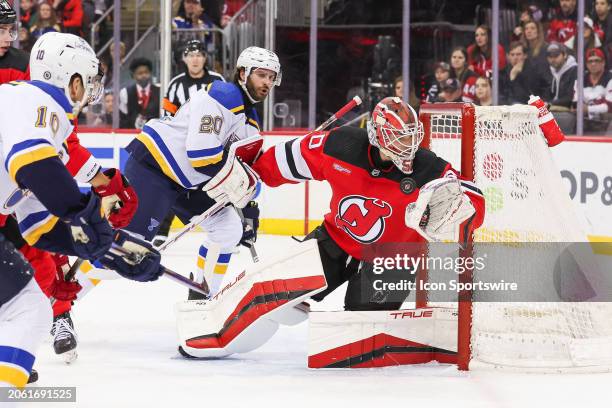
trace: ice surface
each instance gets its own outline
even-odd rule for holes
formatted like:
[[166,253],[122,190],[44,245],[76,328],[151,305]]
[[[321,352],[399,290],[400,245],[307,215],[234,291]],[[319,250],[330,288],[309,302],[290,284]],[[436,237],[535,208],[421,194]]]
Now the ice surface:
[[[54,355],[50,339],[41,346],[35,366],[40,375],[39,386],[77,386],[77,404],[19,404],[18,407],[40,406],[45,407],[211,407],[219,403],[223,407],[362,407],[377,408],[402,406],[423,408],[494,407],[612,407],[612,374],[564,375],[517,374],[493,372],[458,372],[454,366],[433,365],[393,367],[381,369],[312,370],[306,369],[307,351],[307,324],[281,328],[268,344],[253,352],[220,360],[199,361],[183,359],[177,352],[173,305],[186,297],[186,289],[162,277],[158,282],[143,284],[122,280],[103,282],[75,305],[73,316],[79,338],[79,359],[69,367]],[[202,235],[194,232],[164,254],[164,263],[169,267],[186,275],[192,270]],[[289,243],[290,237],[261,236],[257,243],[260,258],[264,259]],[[233,259],[229,273],[233,273],[252,262],[248,250],[243,249]],[[340,308],[344,293],[333,293],[318,309],[336,310]]]

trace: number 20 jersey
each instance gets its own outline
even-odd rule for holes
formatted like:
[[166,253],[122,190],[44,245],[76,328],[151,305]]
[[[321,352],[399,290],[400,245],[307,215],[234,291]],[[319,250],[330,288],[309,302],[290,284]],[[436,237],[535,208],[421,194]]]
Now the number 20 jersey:
[[257,132],[255,128],[245,125],[244,115],[236,115],[208,94],[205,90],[201,89],[192,96],[176,113],[174,117],[167,117],[148,121],[136,139],[127,149],[136,157],[141,155],[143,148],[154,161],[154,165],[166,176],[182,187],[189,188],[199,185],[209,180],[218,170],[219,165],[225,160],[224,147],[229,143],[251,136]]

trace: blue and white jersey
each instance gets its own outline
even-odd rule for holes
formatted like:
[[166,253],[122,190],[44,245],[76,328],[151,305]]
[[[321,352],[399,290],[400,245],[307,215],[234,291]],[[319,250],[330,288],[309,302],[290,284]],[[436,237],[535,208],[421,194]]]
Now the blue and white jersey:
[[236,140],[241,140],[258,132],[253,127],[245,124],[244,117],[237,116],[208,94],[205,90],[201,89],[192,96],[176,113],[174,117],[167,117],[148,121],[136,139],[144,145],[162,172],[176,183],[186,188],[190,188],[206,182],[211,178],[210,171],[205,168],[221,163],[224,158],[224,146]]
[[[35,243],[41,235],[51,230],[59,218],[48,212],[32,193],[18,185],[17,178],[19,171],[39,161],[58,156],[65,164],[69,158],[63,144],[74,128],[74,119],[71,106],[63,90],[39,81],[19,81],[0,85],[0,213],[7,214],[16,212],[24,239],[30,244]],[[54,193],[61,195],[61,190]]]

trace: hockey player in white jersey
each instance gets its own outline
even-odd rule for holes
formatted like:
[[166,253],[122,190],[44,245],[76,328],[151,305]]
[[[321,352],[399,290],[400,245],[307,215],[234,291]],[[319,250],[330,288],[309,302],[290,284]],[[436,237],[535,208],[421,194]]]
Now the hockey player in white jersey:
[[[245,73],[243,81],[244,91],[236,84],[213,82],[211,89],[218,83],[224,88],[209,94],[203,90],[198,91],[177,111],[174,117],[150,120],[137,137],[128,147],[130,157],[125,168],[125,173],[140,198],[139,208],[127,229],[149,240],[153,239],[168,210],[172,209],[185,224],[193,217],[199,215],[219,200],[233,204],[236,208],[243,208],[257,195],[259,182],[256,175],[249,167],[249,159],[244,157],[240,160],[229,150],[230,145],[239,142],[248,144],[251,152],[259,152],[262,142],[252,104],[243,93],[251,91],[258,102],[266,98],[273,86],[280,84],[281,68],[278,58],[273,52],[255,47],[250,47],[237,59]],[[204,275],[204,270],[210,267],[212,278],[208,283],[213,295],[219,288],[234,248],[240,242],[243,232],[242,222],[234,208],[226,207],[201,224],[207,235],[199,251],[196,280],[201,281]],[[254,54],[253,49],[260,50]]]
[[[73,130],[73,119],[82,107],[96,100],[102,89],[99,62],[90,46],[81,38],[69,34],[49,33],[40,37],[32,50],[30,66],[32,81],[15,82],[0,85],[0,214],[15,213],[24,237],[35,246],[45,250],[76,256],[90,260],[99,260],[105,266],[130,279],[145,281],[157,279],[163,271],[159,262],[161,256],[147,244],[120,230],[113,232],[103,212],[100,198],[94,193],[82,194],[64,164],[67,158],[63,143]],[[41,326],[50,329],[50,306],[47,300],[45,309],[38,304],[39,292],[33,289],[30,274],[21,263],[8,261],[14,256],[11,248],[3,246],[2,255],[9,266],[0,268],[0,376],[0,383],[20,387],[24,386],[34,360],[34,352],[42,336]],[[129,262],[110,249],[112,245],[122,246],[128,242],[146,253],[140,263]]]

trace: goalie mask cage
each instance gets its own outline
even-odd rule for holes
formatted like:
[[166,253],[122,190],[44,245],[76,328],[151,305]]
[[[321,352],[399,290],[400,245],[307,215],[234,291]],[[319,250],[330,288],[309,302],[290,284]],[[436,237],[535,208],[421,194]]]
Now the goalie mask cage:
[[[486,201],[486,213],[484,223],[474,234],[471,248],[463,251],[460,256],[477,255],[480,242],[515,242],[567,243],[587,241],[586,230],[575,209],[538,125],[536,108],[526,105],[482,107],[466,103],[443,103],[421,105],[420,118],[424,126],[425,138],[422,145],[453,164],[466,177],[473,180],[484,193]],[[458,367],[463,370],[479,367],[551,372],[578,371],[593,372],[612,370],[612,304],[603,302],[499,302],[493,301],[473,302],[476,292],[463,292],[457,302],[458,316]],[[427,300],[427,292],[417,292],[417,307],[441,306]],[[510,272],[521,267],[520,260],[508,259],[508,264],[499,267]],[[470,282],[476,279],[472,270],[460,276],[459,281]],[[418,279],[428,280],[426,270]]]

